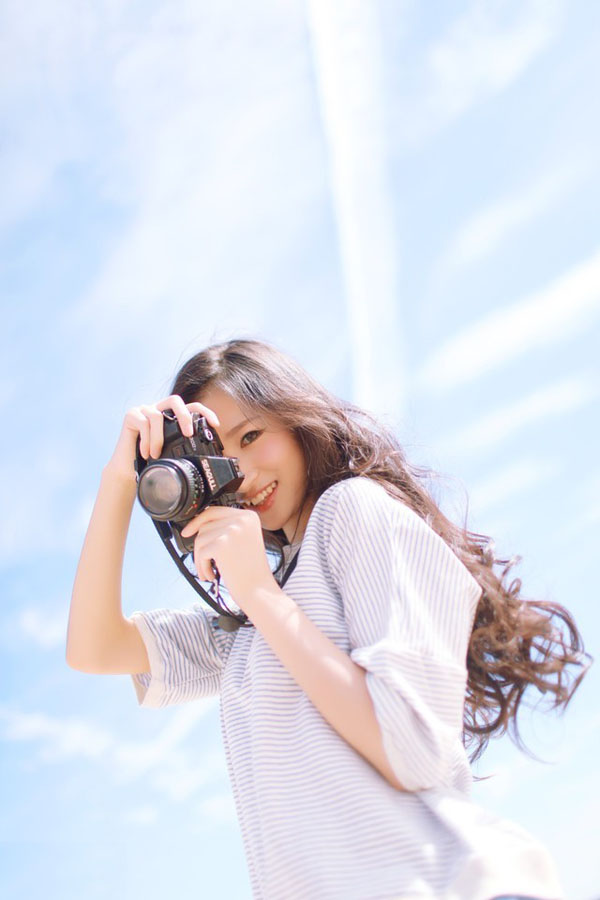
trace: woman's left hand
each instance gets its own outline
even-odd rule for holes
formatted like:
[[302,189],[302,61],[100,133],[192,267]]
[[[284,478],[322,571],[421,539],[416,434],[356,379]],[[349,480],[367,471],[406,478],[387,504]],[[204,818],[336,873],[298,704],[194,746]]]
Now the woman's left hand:
[[229,507],[209,506],[186,525],[181,534],[186,537],[196,534],[194,546],[194,558],[196,570],[201,580],[214,581],[215,577],[210,560],[214,560],[224,583],[235,602],[243,610],[245,597],[250,596],[256,589],[267,586],[271,587],[275,581],[268,564],[259,516],[254,511]]

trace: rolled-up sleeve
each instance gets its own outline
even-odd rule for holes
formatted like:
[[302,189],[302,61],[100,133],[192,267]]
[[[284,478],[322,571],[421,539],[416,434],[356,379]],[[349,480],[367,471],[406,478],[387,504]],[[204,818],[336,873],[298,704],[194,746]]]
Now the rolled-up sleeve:
[[461,752],[466,673],[466,656],[475,608],[482,589],[451,549],[415,512],[398,500],[389,496],[382,486],[364,477],[343,482],[336,494],[328,545],[330,568],[341,596],[351,647],[351,658],[367,672],[367,683],[383,738],[384,748],[394,772],[405,789],[413,791],[451,784],[457,757]]
[[236,633],[222,631],[218,625],[215,617],[208,614],[198,604],[188,609],[161,609],[133,613],[130,617],[138,629],[146,647],[150,665],[150,673],[132,674],[133,683],[139,705],[146,707],[159,707],[186,702],[219,693],[221,674]]

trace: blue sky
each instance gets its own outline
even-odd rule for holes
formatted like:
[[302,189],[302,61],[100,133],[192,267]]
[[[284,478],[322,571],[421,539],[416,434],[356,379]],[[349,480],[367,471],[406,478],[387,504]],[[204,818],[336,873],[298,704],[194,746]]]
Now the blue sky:
[[[397,430],[411,459],[445,475],[436,486],[443,506],[460,518],[468,496],[470,528],[492,535],[503,554],[520,553],[525,595],[556,600],[573,610],[590,652],[598,657],[597,549],[600,512],[598,441],[600,278],[598,69],[596,4],[550,0],[430,3],[269,0],[251,4],[104,0],[86,5],[67,0],[6,1],[0,12],[1,121],[0,264],[3,311],[0,398],[3,413],[4,515],[0,525],[2,685],[0,708],[3,795],[0,891],[6,897],[86,898],[175,896],[189,900],[213,889],[225,896],[249,898],[249,885],[220,742],[217,705],[212,701],[158,711],[139,710],[129,677],[74,673],[63,660],[71,584],[102,467],[110,456],[128,407],[164,396],[181,361],[211,341],[240,335],[267,338],[296,357],[330,389],[375,411]],[[525,715],[522,729],[541,763],[520,754],[505,738],[490,747],[476,771],[493,776],[475,786],[475,800],[524,825],[548,844],[557,859],[569,900],[591,900],[600,894],[600,870],[596,845],[599,741],[598,673],[592,669],[565,716]],[[125,612],[194,603],[142,511],[134,510],[122,590]]]

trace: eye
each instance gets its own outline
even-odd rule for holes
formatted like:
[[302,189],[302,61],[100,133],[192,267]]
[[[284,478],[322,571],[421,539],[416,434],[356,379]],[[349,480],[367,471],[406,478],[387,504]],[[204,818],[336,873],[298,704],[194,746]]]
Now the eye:
[[259,430],[249,431],[242,437],[240,442],[241,446],[246,446],[256,440],[261,433]]

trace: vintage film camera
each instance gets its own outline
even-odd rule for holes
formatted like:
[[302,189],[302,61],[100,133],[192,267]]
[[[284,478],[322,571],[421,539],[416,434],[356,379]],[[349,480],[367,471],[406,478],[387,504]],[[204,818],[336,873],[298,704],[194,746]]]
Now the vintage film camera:
[[152,519],[168,551],[187,580],[209,605],[219,613],[222,628],[236,627],[247,622],[243,613],[231,611],[220,594],[218,570],[210,594],[202,588],[197,576],[186,564],[194,546],[194,538],[182,538],[181,531],[189,521],[209,505],[240,506],[237,491],[244,477],[239,469],[236,458],[223,456],[223,444],[218,435],[208,424],[204,417],[196,413],[192,414],[194,432],[190,438],[182,434],[176,416],[171,410],[163,411],[164,425],[164,440],[161,455],[157,460],[146,460],[141,456],[139,438],[137,443],[136,468],[138,478],[137,493],[140,504]]

